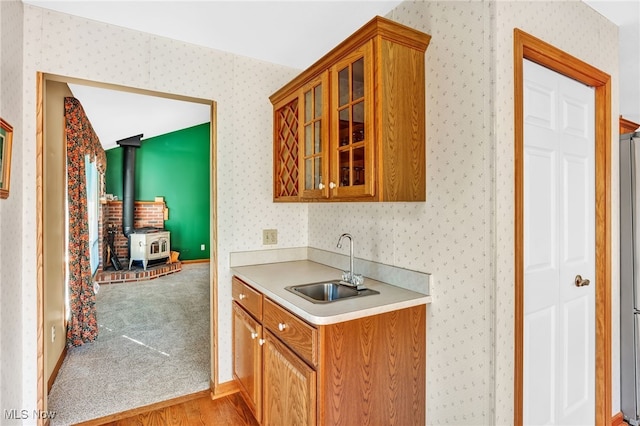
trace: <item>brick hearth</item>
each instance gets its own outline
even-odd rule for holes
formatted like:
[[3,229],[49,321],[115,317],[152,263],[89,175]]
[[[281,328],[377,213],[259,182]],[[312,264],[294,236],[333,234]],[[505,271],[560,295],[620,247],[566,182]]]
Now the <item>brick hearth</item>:
[[[109,201],[102,204],[99,223],[99,242],[101,257],[99,266],[93,280],[99,284],[122,283],[149,280],[181,271],[182,262],[165,263],[151,262],[147,267],[146,272],[137,261],[128,271],[128,239],[122,234],[122,201]],[[166,205],[164,201],[134,201],[134,228],[152,227],[164,229],[164,222]],[[111,265],[105,265],[107,254],[106,248],[107,244],[105,240],[106,234],[109,229],[116,230],[114,243],[117,257],[123,267],[121,271],[115,271]]]
[[[102,271],[99,270],[94,277],[94,281],[101,285],[107,284],[133,282],[149,280],[181,271],[182,262],[177,261],[169,264],[149,264],[146,271],[140,266],[133,265],[131,271],[126,268],[119,271],[112,270]],[[123,265],[128,265],[128,260],[124,259],[120,259]]]

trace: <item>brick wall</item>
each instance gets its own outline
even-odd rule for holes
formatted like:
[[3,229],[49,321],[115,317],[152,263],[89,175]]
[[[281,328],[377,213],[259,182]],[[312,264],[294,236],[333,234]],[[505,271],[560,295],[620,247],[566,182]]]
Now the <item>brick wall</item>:
[[[99,248],[103,254],[100,260],[99,270],[104,270],[103,265],[107,258],[107,243],[105,239],[109,229],[115,230],[115,237],[114,241],[117,257],[123,265],[128,259],[128,243],[127,239],[122,232],[122,201],[108,201],[102,205],[101,213],[102,217],[99,221]],[[166,207],[165,202],[134,201],[134,228],[151,227],[160,228],[164,228],[164,211]]]

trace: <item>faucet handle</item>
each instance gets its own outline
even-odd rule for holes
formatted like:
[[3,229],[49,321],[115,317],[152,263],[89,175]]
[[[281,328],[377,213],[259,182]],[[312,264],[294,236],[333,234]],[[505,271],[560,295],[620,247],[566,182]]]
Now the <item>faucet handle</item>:
[[354,285],[358,287],[362,286],[364,282],[364,278],[362,274],[353,274],[352,280],[351,280]]
[[348,282],[351,283],[351,272],[349,271],[343,271],[342,274],[342,281]]

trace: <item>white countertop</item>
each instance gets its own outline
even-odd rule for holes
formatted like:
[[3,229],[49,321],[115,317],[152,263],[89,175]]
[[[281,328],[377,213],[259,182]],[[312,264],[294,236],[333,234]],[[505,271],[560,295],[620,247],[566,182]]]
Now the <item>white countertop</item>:
[[322,264],[307,260],[234,267],[231,272],[260,292],[305,320],[314,325],[327,325],[387,312],[414,306],[431,303],[431,296],[408,290],[374,280],[365,277],[364,286],[377,291],[381,294],[346,299],[328,303],[313,303],[285,289],[287,286],[334,280],[340,280],[342,271]]

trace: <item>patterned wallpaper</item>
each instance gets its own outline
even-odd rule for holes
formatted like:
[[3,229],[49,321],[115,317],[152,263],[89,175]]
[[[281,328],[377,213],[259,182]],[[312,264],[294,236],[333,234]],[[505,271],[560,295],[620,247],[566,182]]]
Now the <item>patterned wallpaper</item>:
[[427,420],[429,424],[489,424],[492,387],[491,365],[492,347],[491,313],[492,269],[491,243],[492,187],[491,99],[490,71],[484,64],[490,64],[490,5],[482,2],[404,2],[386,17],[432,35],[426,54],[427,201],[423,203],[360,203],[309,206],[309,246],[334,251],[339,233],[348,231],[354,236],[356,256],[409,269],[432,273],[435,281],[431,291],[433,302],[427,309]]
[[615,134],[612,138],[611,176],[612,180],[612,274],[612,373],[613,393],[612,414],[619,412],[619,357],[619,265],[618,176],[618,150],[617,131],[619,95],[618,90],[618,32],[615,26],[585,4],[577,1],[563,2],[509,2],[497,1],[495,5],[495,110],[495,179],[496,214],[495,218],[496,264],[496,358],[495,369],[496,391],[495,412],[496,424],[510,424],[512,420],[513,369],[512,365],[513,337],[513,129],[513,31],[516,27],[557,47],[609,74],[612,78],[612,127]]
[[[36,406],[36,312],[35,299],[35,133],[35,73],[39,71],[218,101],[218,187],[219,263],[220,381],[231,379],[230,274],[228,266],[230,252],[262,249],[261,229],[278,228],[278,248],[308,246],[340,253],[334,246],[341,232],[353,233],[357,257],[434,274],[433,301],[428,310],[427,418],[429,424],[512,424],[513,267],[512,64],[512,31],[515,26],[552,43],[614,76],[613,116],[617,118],[617,29],[581,2],[404,1],[388,17],[433,35],[427,54],[427,202],[419,203],[272,204],[271,106],[267,97],[297,74],[295,70],[155,36],[11,2],[2,2],[2,98],[0,112],[17,126],[12,189],[21,188],[0,204],[1,319],[2,407],[24,400],[23,406]],[[20,56],[20,44],[23,48],[21,66],[10,77],[4,67],[6,54]],[[614,203],[617,199],[617,149],[613,151]],[[614,208],[612,229],[617,232],[617,212]],[[613,276],[614,295],[619,280]],[[620,409],[616,398],[612,409]],[[614,348],[617,326],[614,322]]]
[[[23,374],[24,361],[35,363],[36,358],[35,345],[29,345],[25,340],[23,330],[23,301],[35,293],[35,286],[26,290],[23,287],[22,256],[25,241],[22,203],[29,197],[23,194],[23,180],[20,171],[23,155],[21,144],[24,133],[22,126],[23,122],[22,88],[20,83],[23,77],[22,60],[23,27],[22,14],[22,3],[1,1],[0,6],[0,116],[9,122],[14,128],[13,140],[11,182],[9,198],[0,202],[0,385],[0,409],[7,407],[20,407],[24,394],[34,395],[29,389],[23,388],[23,378],[29,379],[32,384],[36,383],[35,368],[29,373]],[[24,345],[32,349],[29,354],[24,354],[22,349]],[[36,240],[31,232],[27,238]]]
[[[18,278],[3,268],[2,279],[12,282],[9,288],[3,286],[2,292],[15,292],[14,303],[7,310],[7,321],[2,321],[3,337],[12,333],[22,339],[12,352],[2,350],[3,372],[2,388],[4,396],[24,384],[23,401],[9,406],[34,408],[37,396],[36,381],[36,328],[35,283],[35,213],[35,109],[35,77],[37,71],[217,101],[218,111],[218,141],[219,301],[220,381],[231,381],[231,314],[229,301],[231,297],[228,252],[262,248],[261,228],[276,228],[280,230],[279,241],[282,245],[307,246],[306,205],[273,205],[271,191],[272,109],[267,97],[297,74],[297,70],[68,15],[25,5],[23,21],[18,12],[13,22],[24,23],[24,75],[10,78],[13,85],[25,89],[18,93],[16,103],[22,102],[24,111],[23,134],[16,147],[26,161],[15,161],[12,179],[13,188],[15,175],[22,175],[23,206],[16,215],[23,223],[22,228],[16,227],[13,233],[3,231],[10,220],[3,209],[2,260],[11,259],[6,255],[7,249],[22,246],[27,262],[16,261],[13,268]],[[7,353],[18,357],[14,369],[4,369]],[[9,317],[13,309],[22,310]],[[21,299],[34,302],[21,304]],[[16,46],[23,44],[16,40]]]
[[[427,418],[429,424],[511,424],[513,413],[513,186],[513,71],[512,30],[519,27],[589,62],[617,78],[617,28],[581,2],[478,2],[470,1],[420,2],[403,2],[387,17],[433,35],[426,54],[427,86],[427,203],[309,205],[309,246],[335,251],[335,241],[340,233],[347,230],[355,236],[356,256],[431,273],[435,280],[432,292],[434,299],[428,310]],[[617,312],[618,276],[613,272],[613,383],[618,383],[617,346],[618,325]],[[613,247],[617,247],[617,211],[613,208]],[[619,390],[613,389],[613,412],[619,412]],[[612,95],[614,124],[617,120],[617,88]],[[617,152],[614,148],[612,175],[617,180]],[[617,198],[617,181],[612,189],[615,206]],[[614,253],[613,266],[618,263]]]

